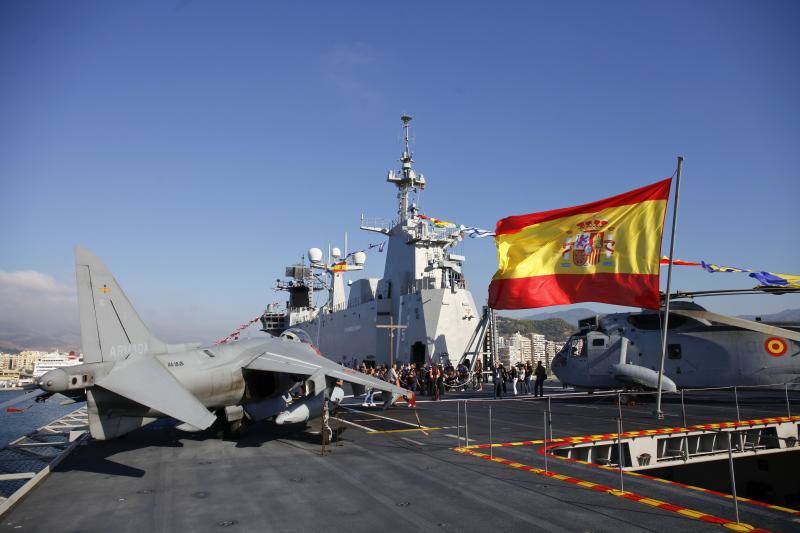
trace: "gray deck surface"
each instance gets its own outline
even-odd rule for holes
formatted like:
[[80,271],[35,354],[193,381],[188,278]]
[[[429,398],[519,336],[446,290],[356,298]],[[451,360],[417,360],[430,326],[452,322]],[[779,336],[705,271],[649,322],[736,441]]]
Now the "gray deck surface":
[[[239,442],[219,439],[211,433],[189,434],[177,431],[169,421],[158,422],[116,441],[81,444],[46,480],[1,520],[0,531],[92,532],[203,531],[641,531],[721,530],[721,527],[575,485],[454,452],[457,441],[457,402],[420,402],[417,410],[423,425],[442,429],[371,434],[353,424],[376,430],[410,429],[416,422],[413,410],[401,405],[385,411],[353,404],[339,413],[343,420],[342,446],[334,447],[329,455],[320,456],[319,436],[264,424],[254,425]],[[492,442],[542,439],[544,401],[470,402],[468,406],[470,443],[489,442],[489,405],[492,409]],[[554,437],[616,432],[617,405],[613,399],[591,397],[552,401]],[[625,476],[625,490],[733,520],[731,500],[649,480]],[[731,392],[687,395],[687,424],[737,420]],[[672,397],[665,405],[666,418],[659,422],[652,415],[652,402],[623,407],[624,430],[682,426],[681,404]],[[740,393],[740,417],[744,419],[786,415],[784,394],[755,391]],[[741,503],[741,521],[763,529],[797,532],[800,522],[790,514]],[[548,466],[560,473],[616,487],[620,481],[617,473],[551,459]],[[537,446],[494,449],[496,454],[533,466],[544,466]],[[489,398],[482,393],[463,393],[461,398]],[[800,398],[792,398],[792,408],[800,414]]]

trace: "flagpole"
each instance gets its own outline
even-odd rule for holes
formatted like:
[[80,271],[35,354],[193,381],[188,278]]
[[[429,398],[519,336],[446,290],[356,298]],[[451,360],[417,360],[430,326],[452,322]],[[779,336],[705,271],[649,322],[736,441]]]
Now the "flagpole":
[[675,236],[676,230],[679,198],[680,184],[683,160],[683,156],[678,156],[675,187],[675,194],[673,206],[673,211],[670,244],[664,312],[664,316],[662,328],[661,348],[660,367],[658,377],[657,398],[656,415],[658,419],[663,419],[664,415],[661,409],[662,401],[662,386],[666,354],[667,350],[667,339],[670,305],[671,283]]

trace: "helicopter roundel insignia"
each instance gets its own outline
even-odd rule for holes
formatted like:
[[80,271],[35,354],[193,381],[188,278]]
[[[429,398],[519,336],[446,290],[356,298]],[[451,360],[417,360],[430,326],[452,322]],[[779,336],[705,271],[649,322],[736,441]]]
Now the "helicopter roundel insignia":
[[768,354],[777,357],[784,355],[788,349],[786,341],[780,338],[776,337],[772,337],[765,340],[764,347]]

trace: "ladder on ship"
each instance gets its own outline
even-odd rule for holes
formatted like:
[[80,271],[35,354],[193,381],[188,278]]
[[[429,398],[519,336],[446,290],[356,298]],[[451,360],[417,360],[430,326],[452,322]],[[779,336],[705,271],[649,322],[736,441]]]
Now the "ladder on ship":
[[475,329],[468,343],[465,351],[458,361],[458,365],[462,364],[465,360],[469,360],[469,370],[472,372],[479,357],[481,358],[484,370],[490,368],[491,362],[495,359],[496,333],[496,323],[494,319],[494,312],[486,306],[484,306],[482,316]]

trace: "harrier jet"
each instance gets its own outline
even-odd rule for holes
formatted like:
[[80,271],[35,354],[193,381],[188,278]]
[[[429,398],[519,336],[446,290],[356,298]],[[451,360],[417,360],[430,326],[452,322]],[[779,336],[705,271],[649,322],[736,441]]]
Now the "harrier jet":
[[188,431],[203,430],[218,422],[231,432],[239,432],[243,423],[273,418],[276,424],[302,423],[322,415],[324,401],[336,405],[343,397],[342,382],[349,382],[357,394],[367,387],[383,392],[384,409],[404,395],[412,406],[415,400],[412,392],[339,365],[322,356],[312,344],[295,335],[240,341],[202,348],[199,344],[168,345],[151,334],[106,266],[88,250],[76,246],[76,274],[84,364],[52,370],[41,377],[37,384],[48,393],[61,393],[73,398],[86,398],[91,436],[100,440],[115,438],[163,417],[171,417],[181,422],[177,428]]

